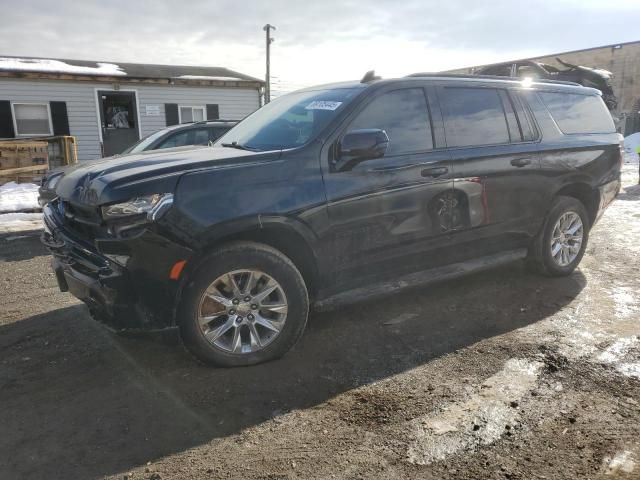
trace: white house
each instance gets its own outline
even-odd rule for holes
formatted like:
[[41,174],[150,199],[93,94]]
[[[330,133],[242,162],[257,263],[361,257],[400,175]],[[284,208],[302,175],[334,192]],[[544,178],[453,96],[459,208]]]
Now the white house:
[[0,139],[30,138],[57,135],[71,135],[76,136],[79,160],[88,160],[119,153],[139,139],[169,125],[220,118],[230,120],[241,119],[258,108],[263,81],[225,68],[119,63],[0,56]]

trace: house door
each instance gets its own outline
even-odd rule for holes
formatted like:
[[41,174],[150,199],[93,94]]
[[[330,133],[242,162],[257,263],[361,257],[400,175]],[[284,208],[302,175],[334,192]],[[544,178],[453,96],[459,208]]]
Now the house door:
[[136,96],[135,92],[109,91],[97,91],[98,99],[102,137],[102,144],[103,156],[109,156],[121,153],[127,148],[139,140],[139,134]]

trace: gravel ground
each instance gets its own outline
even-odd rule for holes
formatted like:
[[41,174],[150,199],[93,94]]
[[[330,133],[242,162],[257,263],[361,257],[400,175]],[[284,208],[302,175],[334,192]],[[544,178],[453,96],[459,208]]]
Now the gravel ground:
[[640,188],[637,184],[637,164],[625,166],[625,189],[594,230],[581,268],[568,278],[549,279],[529,274],[518,264],[438,285],[404,292],[390,298],[311,316],[308,331],[294,350],[282,360],[250,368],[212,369],[198,364],[179,346],[153,340],[116,337],[91,321],[84,307],[67,294],[58,292],[46,253],[33,232],[0,235],[0,408],[0,479],[188,479],[310,479],[401,478],[432,479],[640,478],[640,307],[638,269],[640,254]]

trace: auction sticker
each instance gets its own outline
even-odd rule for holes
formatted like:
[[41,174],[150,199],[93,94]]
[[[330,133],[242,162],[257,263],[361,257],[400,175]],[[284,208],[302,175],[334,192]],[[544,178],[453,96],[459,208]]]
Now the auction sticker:
[[314,101],[305,107],[306,110],[336,110],[343,102],[331,101]]

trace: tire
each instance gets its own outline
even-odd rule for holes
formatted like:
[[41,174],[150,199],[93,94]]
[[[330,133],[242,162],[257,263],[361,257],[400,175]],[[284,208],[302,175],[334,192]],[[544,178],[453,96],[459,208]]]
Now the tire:
[[[527,265],[533,271],[549,276],[566,276],[571,274],[579,264],[584,254],[588,240],[590,225],[589,217],[583,204],[574,197],[558,196],[554,201],[550,210],[540,231],[532,243],[527,259]],[[572,218],[571,214],[578,215],[582,224],[582,240],[576,256],[565,265],[552,254],[552,236],[561,217]]]
[[[293,347],[302,335],[306,325],[309,307],[308,293],[303,277],[291,260],[277,250],[266,245],[252,242],[235,242],[221,247],[203,259],[188,281],[178,311],[178,321],[183,342],[192,354],[206,363],[224,367],[248,366],[280,358]],[[256,304],[258,297],[271,289],[274,285],[278,286],[266,298],[258,301],[266,310]],[[202,323],[210,317],[217,317],[208,324]],[[222,304],[209,295],[205,296],[207,291],[215,296]],[[210,316],[206,311],[207,307],[214,312]],[[226,328],[226,333],[213,341]],[[220,309],[224,310],[225,314],[219,315]],[[255,283],[253,290],[248,283]],[[237,343],[236,331],[240,338]],[[239,302],[235,305],[230,302]]]

